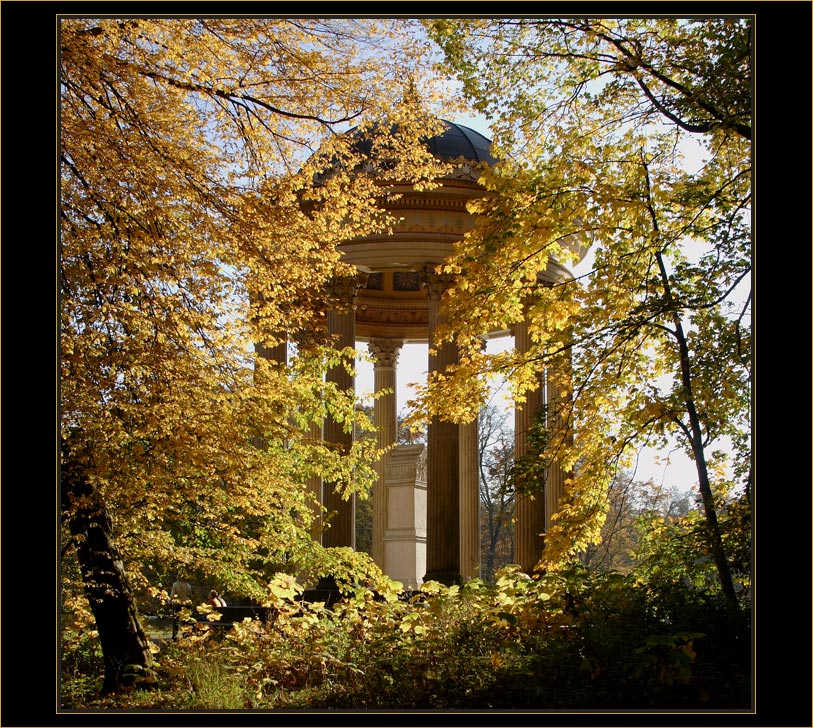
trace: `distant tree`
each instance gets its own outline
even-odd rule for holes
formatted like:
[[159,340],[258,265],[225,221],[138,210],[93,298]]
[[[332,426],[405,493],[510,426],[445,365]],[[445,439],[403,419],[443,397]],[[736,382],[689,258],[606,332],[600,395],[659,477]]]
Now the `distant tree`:
[[480,516],[481,532],[481,578],[487,581],[493,580],[495,574],[501,567],[514,562],[514,526],[513,519],[515,498],[511,477],[514,460],[514,443],[513,430],[507,426],[508,413],[490,405],[481,410],[478,420]]
[[[712,591],[719,589],[719,575],[706,535],[706,528],[701,501],[697,495],[683,494],[682,498],[671,501],[669,510],[664,509],[665,501],[647,504],[645,500],[641,503],[636,524],[637,537],[632,558],[633,571],[638,578],[654,588],[667,588],[674,585],[687,586],[695,590]],[[723,543],[729,559],[735,591],[746,599],[751,596],[752,576],[752,528],[750,507],[746,497],[740,492],[720,501],[718,505]]]
[[355,546],[357,551],[372,554],[372,522],[373,518],[372,509],[372,502],[370,497],[357,497],[355,505],[355,532],[356,542]]
[[629,471],[618,472],[611,482],[609,496],[609,511],[602,528],[600,541],[589,545],[579,556],[579,561],[593,571],[616,571],[627,575],[636,564],[636,553],[640,547],[642,519],[657,518],[675,520],[686,515],[696,507],[695,498],[691,492],[683,491],[674,486],[670,488],[651,480],[644,482],[636,480]]
[[425,423],[420,426],[416,426],[410,423],[410,412],[402,409],[397,416],[397,440],[398,444],[426,444],[427,430]]

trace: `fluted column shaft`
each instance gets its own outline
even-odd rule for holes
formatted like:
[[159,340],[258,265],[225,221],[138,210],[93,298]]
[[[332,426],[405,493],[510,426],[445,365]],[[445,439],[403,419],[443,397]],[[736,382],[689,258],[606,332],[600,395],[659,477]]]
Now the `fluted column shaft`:
[[[310,534],[313,540],[318,542],[322,539],[323,520],[321,511],[319,509],[319,504],[323,504],[322,491],[323,484],[320,475],[311,475],[306,482],[306,487],[312,498],[314,505],[313,517],[311,523]],[[312,422],[310,426],[309,435],[310,439],[314,442],[321,442],[323,437],[323,424],[319,422]]]
[[283,365],[287,364],[287,340],[282,340],[273,347],[269,347],[259,343],[255,343],[255,351],[257,355],[271,362]]
[[[448,585],[460,581],[460,500],[459,477],[459,425],[432,416],[428,428],[427,469],[427,545],[426,560],[427,572],[423,581],[435,580]],[[428,266],[421,274],[428,298],[429,351],[437,348],[436,354],[429,356],[429,373],[444,371],[447,366],[458,362],[458,346],[448,341],[439,346],[436,341],[436,328],[442,322],[441,299],[443,291],[453,280],[449,277],[436,273],[433,266]]]
[[[268,347],[258,342],[254,343],[255,352],[258,356],[278,365],[285,366],[287,363],[287,341],[284,339],[273,347]],[[256,435],[251,438],[252,445],[259,449],[266,449],[267,443],[261,435]],[[255,378],[256,376],[256,362],[255,364]]]
[[[534,567],[541,557],[543,545],[543,534],[546,529],[546,500],[544,494],[535,495],[517,495],[515,499],[515,550],[514,559],[526,573],[531,573]],[[533,423],[535,413],[543,403],[543,388],[526,391],[526,401],[515,406],[515,462],[527,453],[527,435]],[[515,347],[520,353],[526,353],[530,347],[530,340],[527,322],[522,321],[514,327]]]
[[471,422],[459,425],[460,511],[459,519],[460,527],[460,564],[461,576],[465,579],[471,579],[479,576],[480,560],[479,494],[478,423],[476,419]]
[[[305,486],[309,494],[309,502],[311,506],[311,517],[310,535],[314,541],[321,542],[322,532],[322,480],[320,474],[312,473],[305,482]],[[295,337],[300,356],[305,352],[313,349],[318,343],[322,343],[323,335],[314,335],[314,332],[306,332],[298,331]],[[306,441],[315,449],[319,447],[323,440],[323,420],[310,421],[305,432]]]
[[[328,333],[332,338],[335,349],[355,348],[355,314],[356,294],[362,282],[357,278],[342,278],[334,281],[329,288],[331,306],[326,313]],[[327,547],[348,547],[355,548],[355,497],[344,500],[335,490],[331,483],[324,483],[322,490],[322,502],[327,510],[329,518],[329,527],[324,530],[322,537],[322,544]],[[335,445],[339,452],[349,453],[353,442],[353,433],[345,430],[345,423],[335,421],[332,417],[327,417],[324,424],[324,440]],[[354,378],[344,365],[340,364],[329,369],[326,376],[328,382],[335,383],[339,390],[354,390]],[[352,368],[355,362],[349,362]]]
[[[564,435],[562,431],[566,425],[566,390],[549,373],[546,383],[547,423],[548,430],[560,437]],[[564,494],[565,479],[568,475],[562,467],[559,460],[555,459],[551,463],[546,475],[545,504],[545,524],[546,530],[550,529],[552,516],[560,510],[560,503]],[[559,368],[559,376],[567,376],[569,367],[568,354],[560,355]]]
[[[372,338],[367,347],[374,358],[374,391],[379,394],[374,403],[374,424],[377,430],[377,442],[379,449],[389,448],[395,445],[397,438],[397,400],[396,395],[397,363],[403,340],[387,338]],[[377,477],[373,487],[372,500],[373,521],[372,528],[372,557],[377,565],[386,573],[384,538],[388,511],[386,477],[385,477],[388,454],[384,454],[376,465]]]

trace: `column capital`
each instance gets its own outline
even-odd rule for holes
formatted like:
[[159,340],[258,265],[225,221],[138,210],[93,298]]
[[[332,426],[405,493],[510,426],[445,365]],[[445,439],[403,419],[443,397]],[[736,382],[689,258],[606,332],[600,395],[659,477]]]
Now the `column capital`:
[[419,272],[421,285],[426,289],[427,295],[430,301],[439,301],[444,291],[454,283],[455,279],[455,274],[445,273],[438,270],[439,266],[428,262]]
[[347,311],[356,309],[358,290],[366,285],[368,277],[366,273],[358,272],[358,274],[346,276],[336,276],[330,279],[325,286],[325,291],[327,295],[329,305],[336,310]]
[[388,338],[372,338],[368,343],[368,351],[374,356],[374,367],[385,367],[394,368],[397,364],[400,351],[404,343],[404,339]]

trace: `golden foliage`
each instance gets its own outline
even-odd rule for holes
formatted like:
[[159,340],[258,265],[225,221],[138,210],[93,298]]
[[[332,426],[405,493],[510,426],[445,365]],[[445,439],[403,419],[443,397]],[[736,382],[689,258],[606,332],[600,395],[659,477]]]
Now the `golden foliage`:
[[[249,595],[260,591],[255,579],[270,568],[314,557],[309,530],[318,507],[306,485],[310,476],[320,476],[346,494],[368,488],[378,454],[368,439],[357,442],[349,453],[339,453],[309,433],[328,414],[352,427],[367,427],[352,395],[324,382],[326,370],[338,360],[325,335],[326,284],[349,271],[336,248],[344,239],[390,227],[377,201],[390,192],[388,179],[358,172],[365,163],[346,131],[352,126],[376,125],[378,144],[391,147],[401,180],[429,184],[441,169],[419,142],[436,99],[427,79],[424,103],[418,103],[405,81],[426,78],[425,42],[403,35],[409,24],[374,19],[178,18],[64,18],[60,20],[61,430],[69,452],[86,454],[81,466],[114,515],[121,549],[137,585],[147,587],[148,573],[164,573],[179,566],[216,577],[225,588]],[[252,342],[270,347],[289,341],[292,361],[275,366],[253,354]]]
[[[545,536],[544,566],[551,569],[598,537],[607,509],[607,487],[616,469],[628,465],[637,447],[664,444],[673,436],[697,463],[702,492],[707,447],[721,437],[737,441],[741,458],[749,457],[750,350],[749,298],[738,305],[733,293],[750,273],[750,21],[650,19],[427,19],[426,25],[475,107],[490,118],[496,150],[503,159],[480,177],[490,194],[470,207],[480,218],[446,262],[446,271],[459,277],[444,297],[444,339],[459,344],[465,364],[420,391],[419,411],[454,420],[467,419],[479,404],[481,390],[471,384],[496,374],[507,379],[519,401],[545,377],[569,404],[558,413],[560,433],[539,445],[540,472],[555,462],[569,474],[558,516]],[[529,347],[495,356],[476,355],[478,335],[506,329],[527,321]],[[590,247],[593,267],[578,280],[561,267],[577,262]],[[712,472],[706,502],[711,504],[710,487],[724,488],[724,480]],[[684,151],[695,149],[703,162],[686,165]]]

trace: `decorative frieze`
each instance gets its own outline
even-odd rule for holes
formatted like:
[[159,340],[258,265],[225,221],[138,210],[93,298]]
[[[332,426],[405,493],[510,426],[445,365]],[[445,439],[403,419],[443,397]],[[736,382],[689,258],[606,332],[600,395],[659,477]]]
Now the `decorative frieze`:
[[388,202],[387,208],[391,210],[406,209],[420,209],[425,210],[429,209],[440,210],[458,211],[462,213],[466,213],[466,204],[470,198],[466,196],[454,195],[446,195],[434,193],[430,196],[424,194],[418,195],[403,194],[397,199]]
[[425,449],[425,444],[417,444],[415,445],[398,445],[390,454],[388,461],[386,477],[388,483],[393,481],[413,483],[421,478],[416,478],[416,470],[417,464],[424,455]]
[[421,325],[426,326],[428,322],[428,312],[426,308],[402,307],[391,305],[384,306],[365,304],[363,308],[358,311],[357,321],[366,323],[385,324]]
[[388,529],[384,538],[384,542],[401,542],[414,543],[426,542],[426,529],[407,528],[398,529],[392,528]]
[[387,473],[388,480],[393,481],[406,481],[411,482],[415,480],[416,476],[416,472],[415,463],[408,463],[398,465],[390,464]]
[[414,232],[423,234],[432,233],[439,233],[461,235],[470,229],[473,225],[469,217],[462,213],[458,214],[441,211],[422,211],[418,212],[404,211],[401,215],[395,229],[396,233]]
[[420,290],[420,280],[418,272],[412,271],[395,271],[393,274],[393,290],[398,291],[416,291]]

